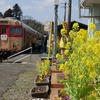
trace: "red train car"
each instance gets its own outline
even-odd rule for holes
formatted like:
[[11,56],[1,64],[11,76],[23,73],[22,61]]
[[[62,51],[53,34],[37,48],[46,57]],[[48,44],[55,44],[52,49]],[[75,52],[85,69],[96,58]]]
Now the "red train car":
[[33,35],[37,40],[40,36],[42,39],[42,34],[35,30],[30,27],[24,23],[14,18],[0,18],[0,53],[4,53],[4,51],[7,55],[8,53],[10,54],[12,52],[18,52],[22,50],[31,46],[31,42],[33,38]]

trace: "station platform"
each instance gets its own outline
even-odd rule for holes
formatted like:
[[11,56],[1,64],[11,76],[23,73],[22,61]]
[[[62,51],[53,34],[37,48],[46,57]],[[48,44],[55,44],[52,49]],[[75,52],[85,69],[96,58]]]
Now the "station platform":
[[30,70],[34,72],[36,69],[36,65],[37,61],[40,61],[41,63],[41,58],[43,57],[47,57],[48,55],[48,54],[44,52],[43,47],[39,53],[37,49],[33,51],[32,55],[31,56],[31,62],[30,60],[30,56],[17,62],[18,63],[13,63],[14,61],[22,58],[25,56],[29,55],[28,53],[22,54],[19,55],[10,59],[3,61],[3,63],[0,63],[0,82],[1,80],[0,85],[0,97],[2,96],[5,91],[10,87],[8,86],[11,86],[14,82],[15,81],[18,79],[19,75],[25,72],[26,71]]

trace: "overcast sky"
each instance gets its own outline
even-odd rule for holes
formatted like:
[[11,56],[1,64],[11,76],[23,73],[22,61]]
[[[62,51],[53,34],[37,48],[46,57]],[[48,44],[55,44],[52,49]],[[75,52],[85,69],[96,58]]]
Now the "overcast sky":
[[[10,8],[11,8],[11,10],[16,3],[20,6],[18,7],[21,7],[23,14],[23,16],[30,16],[34,19],[43,23],[46,21],[54,21],[55,18],[54,15],[55,17],[54,13],[55,15],[54,10],[54,0],[0,0],[0,13],[1,11],[4,15],[4,12]],[[76,21],[86,24],[88,23],[88,19],[86,18],[79,19],[79,15],[78,4],[78,0],[72,0],[72,12],[71,16],[72,15],[71,19],[72,21]],[[67,0],[59,0],[58,13],[58,24],[62,24],[61,23],[64,19],[64,4],[62,4],[69,1]],[[66,21],[68,21],[68,17],[67,19],[68,13],[68,7],[66,10]]]

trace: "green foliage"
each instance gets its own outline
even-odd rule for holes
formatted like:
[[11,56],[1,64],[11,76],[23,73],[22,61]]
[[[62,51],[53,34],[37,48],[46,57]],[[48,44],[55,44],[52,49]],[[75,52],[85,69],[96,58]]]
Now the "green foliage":
[[20,20],[20,15],[21,17],[23,13],[21,9],[18,4],[15,4],[13,7],[12,11],[14,11],[12,13],[14,17],[15,17]]
[[6,12],[5,10],[4,17],[13,17],[12,12],[11,8],[10,10],[9,8]]
[[44,26],[41,22],[34,20],[23,20],[23,22],[32,28],[38,31],[43,34],[47,32],[44,31]]
[[60,49],[60,45],[57,44],[57,53],[60,53],[61,47]]
[[[0,17],[4,17],[2,16],[7,17],[15,17],[19,20],[20,20],[20,16],[22,16],[23,12],[22,13],[21,6],[20,8],[18,4],[15,4],[13,7],[13,9],[9,8],[6,12],[5,10],[4,16],[1,11],[0,13]],[[44,25],[42,23],[35,20],[23,20],[24,23],[36,30],[43,34],[46,34],[44,33],[48,34],[44,31]]]
[[21,17],[23,13],[21,9],[18,4],[15,4],[13,7],[13,9],[9,8],[6,12],[5,10],[4,17],[16,17],[19,21],[20,19],[20,15]]
[[98,100],[95,96],[91,95],[89,96],[88,96],[87,100]]
[[1,11],[0,13],[0,17],[3,17],[3,15]]

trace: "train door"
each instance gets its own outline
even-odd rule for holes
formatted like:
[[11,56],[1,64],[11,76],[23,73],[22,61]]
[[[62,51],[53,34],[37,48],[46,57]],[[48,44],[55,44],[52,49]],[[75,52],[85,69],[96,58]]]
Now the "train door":
[[8,36],[7,37],[8,30],[8,26],[1,26],[0,29],[0,39],[1,43],[0,41],[0,47],[3,49],[7,48],[7,44]]
[[23,49],[26,47],[27,43],[26,44],[27,37],[26,36],[27,34],[25,28],[23,30],[24,32],[23,33],[24,37],[23,42]]

